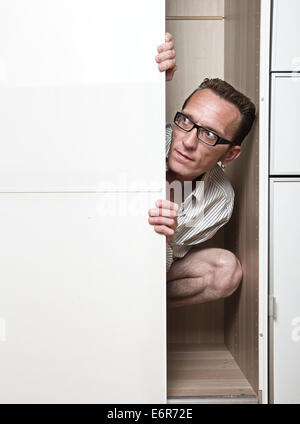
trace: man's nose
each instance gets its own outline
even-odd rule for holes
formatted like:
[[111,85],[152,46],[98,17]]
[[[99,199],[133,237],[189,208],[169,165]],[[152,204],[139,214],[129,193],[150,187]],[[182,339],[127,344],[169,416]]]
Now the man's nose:
[[197,133],[197,129],[196,128],[192,128],[194,129],[189,132],[186,132],[183,138],[183,142],[186,147],[191,147],[189,148],[195,147],[198,143]]

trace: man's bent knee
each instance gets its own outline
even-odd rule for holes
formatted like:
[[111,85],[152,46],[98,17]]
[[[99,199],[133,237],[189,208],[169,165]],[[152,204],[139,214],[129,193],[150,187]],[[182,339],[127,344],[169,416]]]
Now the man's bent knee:
[[217,261],[217,268],[215,286],[215,290],[219,293],[219,297],[223,297],[222,298],[230,296],[238,287],[242,279],[243,274],[242,269],[240,262],[236,256],[231,252],[222,248]]

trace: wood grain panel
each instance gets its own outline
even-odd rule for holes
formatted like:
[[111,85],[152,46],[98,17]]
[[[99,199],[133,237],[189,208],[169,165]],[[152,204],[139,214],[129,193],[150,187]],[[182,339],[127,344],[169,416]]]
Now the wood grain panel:
[[224,304],[223,300],[203,304],[195,305],[168,310],[167,322],[168,324],[167,330],[168,338],[168,342],[177,343],[222,343],[224,340]]
[[168,16],[172,15],[176,16],[185,15],[189,16],[192,15],[204,16],[209,15],[223,15],[224,11],[224,0],[200,0],[202,1],[196,0],[166,0],[166,15]]
[[[224,343],[224,299],[217,300],[218,301],[178,308],[168,309],[167,320],[167,335],[169,343]],[[224,230],[220,229],[215,236],[201,245],[203,248],[214,247],[218,247],[222,248],[224,244]]]
[[[202,81],[206,77],[218,76],[223,79],[224,73],[224,21],[166,21],[166,28],[174,37],[178,69],[172,82],[167,83],[167,107],[166,114],[168,122],[172,122],[176,111],[180,110],[185,99]],[[220,301],[172,309],[168,309],[168,338],[169,342],[186,343],[211,343],[224,341],[224,302],[222,298]],[[220,9],[221,2],[209,1],[188,2],[191,7],[193,2],[198,8],[197,13],[209,14],[214,13],[223,13]],[[202,244],[202,247],[223,247],[224,241],[223,228],[213,238]],[[183,3],[187,6],[187,2],[172,2],[166,2],[169,7],[169,13],[175,14],[174,5],[182,7]],[[196,8],[190,7],[189,12],[194,13]],[[180,9],[187,14],[188,9]]]
[[[227,172],[235,191],[236,196],[234,212],[231,220],[225,229],[225,247],[234,252],[241,261],[244,273],[242,283],[237,291],[232,296],[225,300],[225,342],[243,372],[255,391],[258,392],[258,200],[259,196],[258,187],[259,176],[258,169],[259,151],[258,128],[257,121],[249,136],[242,144],[242,153],[240,157],[227,167]],[[258,105],[259,97],[259,46],[260,4],[259,0],[242,1],[238,0],[225,0],[225,80],[247,95]]]
[[185,99],[194,89],[198,87],[205,77],[218,77],[223,78],[224,74],[224,21],[166,21],[166,30],[172,34],[175,42],[176,58],[178,69],[172,82],[167,84],[167,120],[172,121],[176,111],[181,109]]
[[[173,81],[167,84],[167,120],[172,123],[175,111],[180,110],[185,99],[202,81],[206,77],[218,76],[223,79],[224,73],[224,21],[166,21],[166,28],[173,36],[175,41],[176,57],[178,68]],[[168,341],[182,343],[220,343],[224,341],[224,302],[222,298],[221,301],[172,309],[168,309]],[[213,238],[202,244],[202,247],[224,247],[224,234],[222,228]]]
[[222,344],[168,344],[168,396],[224,396],[228,395],[255,396],[253,389],[239,368],[236,362],[227,348]]

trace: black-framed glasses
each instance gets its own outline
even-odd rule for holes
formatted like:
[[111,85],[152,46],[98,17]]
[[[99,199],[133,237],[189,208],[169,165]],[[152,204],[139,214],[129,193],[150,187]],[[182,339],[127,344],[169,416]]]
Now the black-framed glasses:
[[181,112],[177,112],[174,119],[174,123],[181,129],[184,131],[189,132],[193,130],[193,128],[197,128],[197,138],[201,141],[208,145],[213,146],[220,144],[227,144],[234,145],[235,143],[231,141],[226,140],[217,135],[216,133],[211,130],[204,127],[200,126],[195,123],[187,116]]

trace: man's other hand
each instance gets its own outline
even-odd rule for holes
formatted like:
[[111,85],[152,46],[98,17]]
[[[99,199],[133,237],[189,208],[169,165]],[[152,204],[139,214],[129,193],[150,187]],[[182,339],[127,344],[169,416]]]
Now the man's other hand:
[[157,200],[156,203],[157,208],[149,209],[148,213],[149,215],[148,222],[153,225],[156,232],[166,235],[167,241],[169,242],[173,240],[177,226],[177,213],[179,209],[179,205],[168,200]]
[[172,80],[174,74],[177,69],[175,57],[176,55],[174,48],[173,38],[170,33],[166,32],[165,38],[165,42],[157,47],[158,55],[154,58],[158,64],[158,68],[160,72],[166,71],[166,81]]

